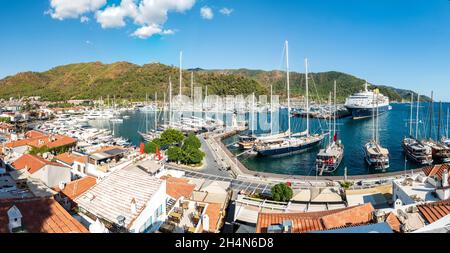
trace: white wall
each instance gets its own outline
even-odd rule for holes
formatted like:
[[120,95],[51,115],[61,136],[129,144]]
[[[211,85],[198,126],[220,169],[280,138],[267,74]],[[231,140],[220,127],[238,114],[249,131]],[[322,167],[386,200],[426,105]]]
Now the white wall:
[[51,188],[54,187],[58,186],[60,182],[66,182],[66,183],[71,181],[71,169],[67,167],[62,167],[51,165],[47,165],[42,168],[36,172],[31,175],[32,178],[40,179],[44,184]]
[[[159,229],[160,225],[166,220],[166,181],[163,181],[160,186],[158,190],[147,203],[145,208],[136,219],[133,223],[130,229],[135,233],[140,233],[142,228],[148,221],[152,216],[153,227],[149,232],[154,232]],[[162,204],[162,214],[158,217],[154,217],[156,211]]]
[[402,201],[403,205],[407,205],[414,204],[415,202],[407,193],[403,191],[399,185],[402,182],[393,181],[393,201],[399,199]]

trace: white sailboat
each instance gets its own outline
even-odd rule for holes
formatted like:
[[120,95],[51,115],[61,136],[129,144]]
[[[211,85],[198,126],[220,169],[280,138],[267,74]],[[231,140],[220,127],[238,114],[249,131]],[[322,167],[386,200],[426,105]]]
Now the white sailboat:
[[[336,171],[339,167],[344,156],[344,147],[340,140],[338,140],[337,132],[336,127],[336,114],[337,110],[336,99],[336,80],[334,83],[334,113],[332,117],[330,114],[330,120],[329,127],[330,125],[329,136],[330,140],[326,148],[320,150],[317,156],[316,161],[316,168],[317,172],[321,175],[324,173],[332,173]],[[333,118],[333,130],[331,132],[331,118]],[[329,107],[331,108],[331,94],[330,97],[330,103]],[[333,141],[331,139],[332,133],[333,132]]]
[[412,129],[413,113],[413,107],[414,103],[413,98],[413,94],[411,94],[411,101],[410,124],[410,128],[409,137],[405,137],[403,140],[402,145],[408,159],[412,160],[412,161],[421,165],[429,165],[433,163],[432,152],[431,148],[424,145],[418,141],[418,134],[419,130],[418,126],[419,122],[420,95],[418,95],[417,101],[416,122],[415,137],[413,137]]
[[288,105],[288,130],[285,134],[288,136],[279,138],[273,138],[273,136],[269,136],[268,138],[264,139],[259,138],[256,143],[255,150],[260,156],[266,156],[283,155],[303,152],[321,143],[324,138],[324,134],[310,134],[309,109],[308,63],[309,61],[305,58],[306,78],[306,96],[307,124],[306,131],[298,134],[292,134],[291,122],[291,118],[290,114],[291,110],[290,97],[290,84],[289,61],[289,45],[287,40],[285,44],[286,54],[286,63],[287,85],[288,95],[287,99]]
[[[378,104],[373,105],[377,109],[372,112],[373,129],[373,133],[372,140],[365,144],[364,147],[365,159],[370,168],[379,171],[384,171],[390,167],[389,156],[389,149],[382,147],[379,141],[379,117]],[[375,98],[371,101],[375,101],[378,103],[378,90],[375,90],[374,95]]]

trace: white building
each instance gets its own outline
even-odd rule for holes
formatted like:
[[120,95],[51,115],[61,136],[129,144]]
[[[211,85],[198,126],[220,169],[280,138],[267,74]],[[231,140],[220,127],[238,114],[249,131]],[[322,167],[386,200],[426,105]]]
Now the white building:
[[58,186],[62,183],[66,183],[71,182],[71,170],[70,168],[58,163],[49,161],[37,156],[33,155],[25,154],[11,164],[16,170],[25,171],[28,173],[31,178],[38,179],[44,183],[47,186],[51,188]]
[[159,179],[151,175],[144,166],[139,163],[117,170],[109,175],[91,189],[75,199],[82,212],[93,220],[100,219],[111,232],[125,231],[135,233],[150,233],[156,231],[166,218],[166,182]]
[[424,169],[422,173],[411,176],[407,178],[398,179],[393,181],[393,200],[402,205],[410,205],[418,203],[439,201],[440,200],[446,200],[450,198],[450,191],[448,173],[448,165],[433,165],[435,166],[430,166]]

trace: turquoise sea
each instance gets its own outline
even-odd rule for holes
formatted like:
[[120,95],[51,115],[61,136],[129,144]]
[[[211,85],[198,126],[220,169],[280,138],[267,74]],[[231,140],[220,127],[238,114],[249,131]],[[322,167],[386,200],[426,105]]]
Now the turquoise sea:
[[[348,118],[338,120],[338,136],[342,141],[345,147],[345,156],[341,165],[334,175],[343,175],[346,167],[348,175],[359,175],[375,173],[367,168],[365,163],[362,146],[372,138],[373,123],[371,118],[358,120]],[[405,159],[401,144],[403,137],[409,134],[410,104],[392,104],[393,109],[379,117],[379,131],[381,144],[390,150],[390,167],[386,172],[402,171],[417,168],[415,164],[409,162],[405,163]],[[320,146],[305,153],[281,157],[257,157],[253,155],[243,155],[238,158],[245,166],[254,171],[277,173],[291,175],[315,175],[314,164],[316,155]],[[124,124],[116,124],[106,121],[91,122],[92,126],[112,129],[116,136],[122,136],[130,140],[134,145],[138,145],[142,141],[136,131],[144,131],[147,127],[151,129],[154,125],[154,113],[149,113],[134,112],[125,114],[131,117],[124,120]],[[429,136],[429,104],[424,103],[420,108],[419,137]],[[313,119],[311,123],[312,132],[323,131],[328,131],[328,125],[326,121]],[[291,122],[294,132],[304,131],[306,127],[306,120],[301,118],[292,118]],[[446,120],[447,108],[450,108],[450,103],[442,104],[441,125],[441,137],[446,131]],[[439,104],[434,102],[434,112],[432,133],[433,137],[437,138],[437,132]],[[229,145],[229,150],[237,155],[242,152],[231,145],[237,141],[237,135],[224,140],[225,145]],[[287,129],[287,109],[280,113],[280,125],[282,130]],[[162,114],[158,120],[162,123]],[[416,113],[414,107],[414,123]],[[265,134],[261,131],[256,132],[260,134]],[[413,131],[417,127],[413,124]]]

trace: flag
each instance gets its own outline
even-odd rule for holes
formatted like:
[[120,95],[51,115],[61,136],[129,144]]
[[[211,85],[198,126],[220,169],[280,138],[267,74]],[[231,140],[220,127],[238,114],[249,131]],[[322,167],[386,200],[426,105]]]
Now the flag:
[[141,143],[140,146],[140,153],[143,154],[145,153],[145,147],[144,143]]
[[334,136],[334,142],[337,142],[337,133],[335,133]]
[[156,146],[156,154],[158,158],[158,161],[161,161],[161,154],[159,148],[159,146]]

